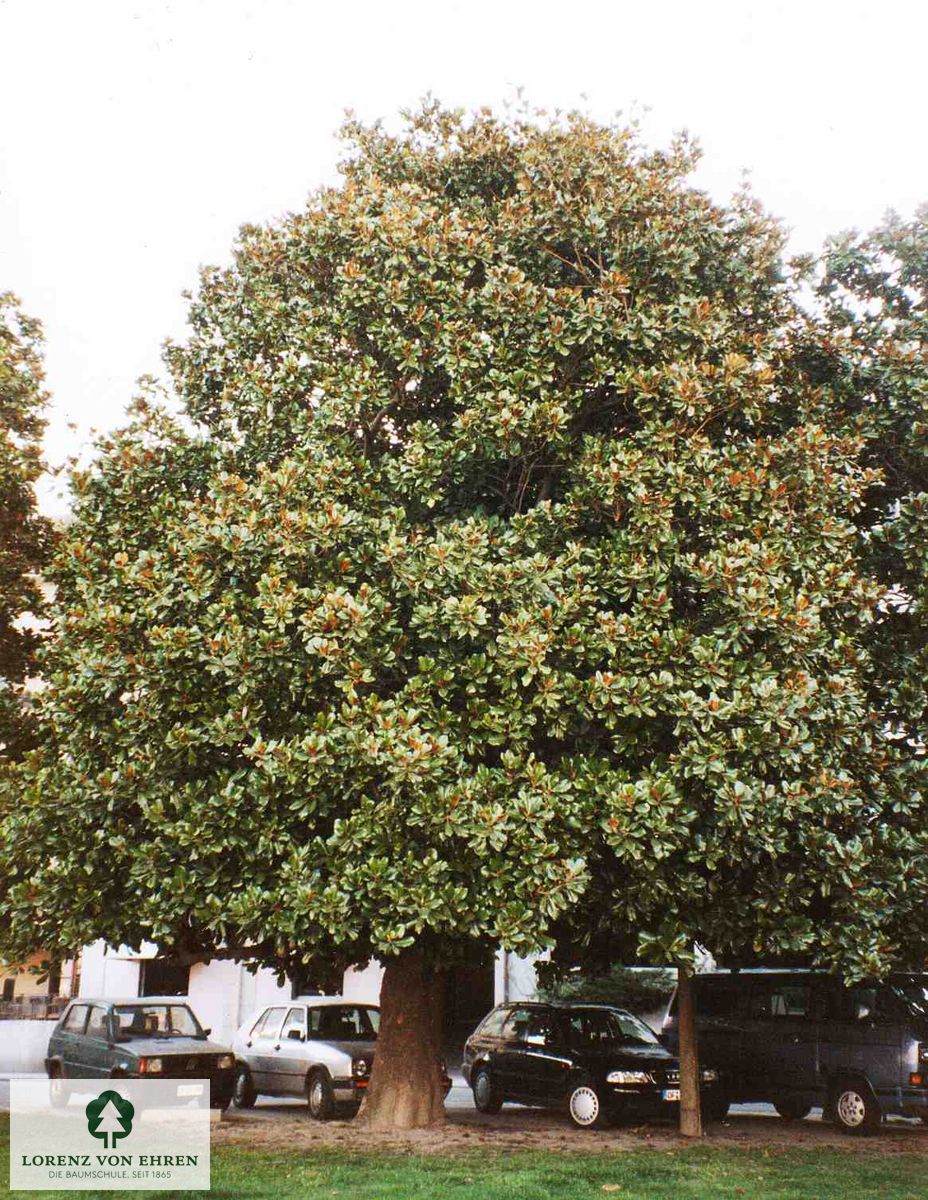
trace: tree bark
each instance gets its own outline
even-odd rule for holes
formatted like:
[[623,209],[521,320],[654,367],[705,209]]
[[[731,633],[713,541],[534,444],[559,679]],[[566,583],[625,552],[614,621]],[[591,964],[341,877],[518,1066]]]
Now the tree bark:
[[677,999],[680,1075],[680,1133],[687,1137],[702,1137],[702,1130],[700,1095],[700,1077],[692,969],[688,966],[680,965],[678,969]]
[[445,1115],[440,1066],[444,1000],[442,975],[428,967],[421,951],[414,947],[386,960],[380,998],[381,1019],[369,1089],[357,1119],[369,1129],[391,1131],[434,1126],[444,1121]]

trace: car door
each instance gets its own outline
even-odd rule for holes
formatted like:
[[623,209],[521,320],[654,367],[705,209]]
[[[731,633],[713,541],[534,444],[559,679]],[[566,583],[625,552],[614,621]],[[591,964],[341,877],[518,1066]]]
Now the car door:
[[68,1010],[56,1039],[57,1044],[56,1049],[60,1055],[65,1076],[74,1077],[80,1074],[80,1065],[78,1059],[80,1047],[90,1010],[90,1006],[85,1004],[74,1004]]
[[257,1091],[272,1095],[277,1094],[277,1077],[275,1057],[280,1046],[279,1034],[287,1010],[285,1006],[274,1006],[266,1010],[253,1029],[250,1040],[252,1045],[247,1048],[247,1056],[252,1075],[254,1086]]
[[531,1099],[526,1057],[529,1047],[524,1039],[532,1016],[530,1007],[515,1006],[510,1011],[503,1025],[497,1050],[494,1059],[494,1073],[501,1091],[508,1097],[525,1100]]
[[307,1068],[307,1016],[305,1006],[296,1005],[288,1010],[281,1029],[278,1041],[279,1049],[273,1051],[273,1090],[278,1094],[303,1095]]
[[538,1008],[530,1011],[527,1025],[523,1035],[524,1048],[521,1052],[520,1067],[526,1095],[540,1104],[550,1104],[559,1100],[565,1095],[567,1088],[567,1078],[572,1066],[572,1060],[567,1051],[566,1036],[554,1010]]
[[110,1056],[112,1038],[109,1008],[105,1005],[93,1004],[90,1008],[83,1036],[75,1038],[73,1074],[77,1077],[100,1077],[109,1076],[111,1067]]

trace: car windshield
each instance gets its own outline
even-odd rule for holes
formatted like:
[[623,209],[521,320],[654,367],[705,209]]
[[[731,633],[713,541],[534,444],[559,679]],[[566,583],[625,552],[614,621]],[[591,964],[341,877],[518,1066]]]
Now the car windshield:
[[380,1013],[377,1008],[352,1005],[327,1005],[313,1008],[310,1014],[310,1036],[321,1040],[336,1041],[375,1041],[379,1027]]
[[118,1005],[115,1010],[120,1036],[130,1038],[203,1037],[203,1031],[196,1018],[185,1004],[156,1004]]
[[591,1008],[571,1011],[567,1017],[571,1045],[585,1047],[609,1044],[659,1045],[656,1035],[641,1021],[629,1013],[620,1010]]

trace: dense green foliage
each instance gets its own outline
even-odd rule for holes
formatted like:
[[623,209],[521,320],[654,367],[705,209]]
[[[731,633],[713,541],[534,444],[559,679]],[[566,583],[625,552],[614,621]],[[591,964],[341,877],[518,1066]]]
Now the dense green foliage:
[[616,1005],[641,1016],[649,1016],[666,1006],[674,990],[676,979],[674,972],[658,968],[635,969],[622,966],[615,966],[599,975],[586,974],[578,970],[560,978],[555,978],[540,990],[542,998],[566,1001],[582,1000]]
[[23,698],[23,684],[32,671],[38,636],[34,628],[24,628],[18,620],[26,613],[41,614],[42,600],[35,574],[45,560],[51,538],[48,523],[37,514],[34,486],[44,468],[41,456],[41,439],[45,425],[42,413],[47,400],[43,382],[41,325],[23,313],[14,295],[0,292],[0,766],[5,759],[18,758],[30,745],[34,736],[33,716]]
[[525,953],[559,932],[591,953],[598,942],[663,961],[699,939],[716,950],[800,951],[868,970],[898,952],[902,915],[921,905],[926,875],[923,813],[910,758],[888,742],[870,692],[873,615],[882,590],[861,568],[856,518],[877,477],[860,460],[860,433],[837,421],[795,350],[804,322],[780,254],[783,234],[747,194],[722,209],[687,182],[696,154],[685,140],[663,153],[641,149],[632,133],[575,117],[552,123],[462,117],[428,105],[399,136],[350,124],[343,185],[312,196],[305,211],[268,228],[243,229],[230,269],[206,271],[191,307],[192,337],[168,353],[185,420],[171,420],[150,396],[77,483],[76,514],[57,560],[56,649],[48,656],[47,738],[6,821],[8,887],[0,903],[9,941],[69,945],[93,936],[135,944],[145,936],[190,954],[250,950],[265,962],[360,961],[417,943],[438,961],[502,945]]
[[851,429],[864,439],[863,460],[878,471],[878,478],[866,494],[856,522],[865,534],[860,547],[866,571],[883,584],[890,598],[881,608],[870,639],[873,697],[897,734],[915,754],[924,754],[928,735],[928,622],[925,617],[928,600],[928,211],[925,207],[909,222],[892,215],[870,235],[848,234],[830,243],[814,277],[828,332],[807,348],[809,374],[836,399]]

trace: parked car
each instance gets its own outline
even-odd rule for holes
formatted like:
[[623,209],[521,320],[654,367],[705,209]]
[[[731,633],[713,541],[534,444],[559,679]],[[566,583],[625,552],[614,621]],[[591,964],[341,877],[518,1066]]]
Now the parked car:
[[[630,1012],[607,1005],[583,1003],[525,1003],[502,1004],[491,1011],[465,1043],[462,1069],[478,1111],[495,1114],[506,1101],[546,1107],[564,1107],[573,1123],[580,1128],[596,1127],[609,1118],[614,1121],[665,1114],[676,1115],[679,1110],[679,1063],[660,1043],[655,1033]],[[717,1074],[708,1068],[702,1078],[704,1092],[710,1096]]]
[[[203,1029],[185,999],[176,997],[138,997],[126,1000],[82,999],[70,1002],[51,1034],[45,1061],[47,1074],[52,1081],[52,1103],[66,1105],[71,1091],[68,1081],[86,1078],[141,1078],[209,1081],[211,1107],[225,1109],[229,1104],[233,1088],[235,1060],[231,1049],[208,1041],[209,1029]],[[193,1096],[202,1084],[178,1082],[178,1097]]]
[[[894,1113],[919,1117],[928,1124],[928,974],[895,973],[882,982],[869,981],[846,986],[835,976],[813,971],[750,970],[696,975],[694,982],[700,1056],[719,1070],[722,1102],[767,1101],[787,1120],[801,1119],[818,1105],[847,1133],[867,1133],[877,1129],[884,1115]],[[664,1024],[665,1041],[675,1050],[678,1036],[675,996]]]
[[[340,997],[314,996],[266,1006],[242,1026],[232,1042],[237,1062],[233,1099],[237,1108],[251,1108],[259,1094],[274,1096],[305,1096],[312,1116],[320,1120],[330,1119],[339,1104],[358,1111],[369,1083],[381,1013],[377,1006],[349,1002]],[[440,1063],[446,1095],[452,1082]]]

